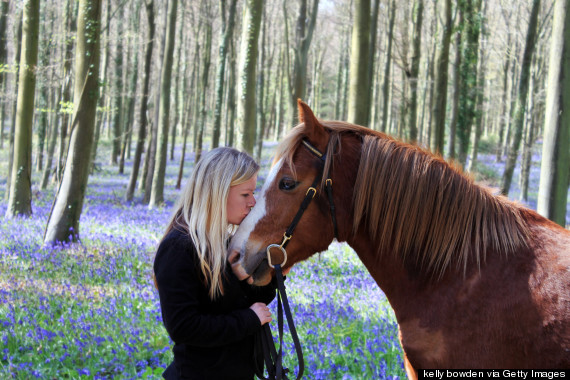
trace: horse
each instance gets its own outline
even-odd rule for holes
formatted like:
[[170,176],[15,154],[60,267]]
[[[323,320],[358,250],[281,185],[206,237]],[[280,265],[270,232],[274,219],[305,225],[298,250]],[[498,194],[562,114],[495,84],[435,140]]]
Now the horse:
[[[287,268],[317,252],[325,251],[334,238],[351,246],[388,299],[397,319],[405,369],[409,379],[416,379],[419,369],[532,368],[570,368],[570,232],[520,204],[498,195],[491,189],[475,183],[460,167],[421,147],[400,141],[383,133],[345,122],[318,120],[308,105],[299,100],[299,123],[278,145],[274,161],[254,207],[238,228],[229,245],[228,259],[236,276],[255,285],[268,284],[274,274],[272,267],[276,262]],[[306,210],[296,211],[302,203]]]

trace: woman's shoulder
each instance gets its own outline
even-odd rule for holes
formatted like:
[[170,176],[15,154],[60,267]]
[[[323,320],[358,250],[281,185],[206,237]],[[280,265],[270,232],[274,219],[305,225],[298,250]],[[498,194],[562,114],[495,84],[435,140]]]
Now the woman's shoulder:
[[179,229],[174,228],[163,238],[158,247],[155,259],[155,263],[167,258],[170,261],[178,259],[176,258],[182,259],[186,262],[191,262],[195,255],[195,247],[189,234]]

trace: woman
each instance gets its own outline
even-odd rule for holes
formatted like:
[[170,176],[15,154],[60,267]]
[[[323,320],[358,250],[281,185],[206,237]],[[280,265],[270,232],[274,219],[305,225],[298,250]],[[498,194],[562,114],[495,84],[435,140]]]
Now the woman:
[[262,325],[271,321],[271,314],[266,306],[275,296],[275,284],[264,287],[253,287],[235,278],[227,261],[227,244],[231,235],[255,204],[254,193],[259,167],[251,157],[232,148],[217,148],[204,155],[196,165],[177,205],[176,210],[157,251],[154,263],[154,272],[158,289],[164,325],[173,342],[174,361],[162,375],[167,379],[254,379],[253,342],[253,337]]

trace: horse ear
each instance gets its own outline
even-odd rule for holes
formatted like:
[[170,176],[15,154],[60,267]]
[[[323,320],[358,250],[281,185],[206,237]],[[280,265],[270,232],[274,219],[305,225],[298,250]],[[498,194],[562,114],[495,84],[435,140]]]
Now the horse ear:
[[297,104],[298,104],[299,118],[300,122],[304,123],[305,128],[305,133],[307,137],[312,143],[316,145],[320,145],[319,142],[324,142],[325,145],[327,141],[327,134],[324,129],[322,125],[315,116],[313,112],[309,106],[304,102],[300,99],[298,99]]

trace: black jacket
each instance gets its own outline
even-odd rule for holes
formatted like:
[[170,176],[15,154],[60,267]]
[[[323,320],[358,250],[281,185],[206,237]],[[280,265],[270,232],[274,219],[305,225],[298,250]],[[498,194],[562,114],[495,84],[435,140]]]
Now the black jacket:
[[262,327],[259,318],[249,307],[256,302],[270,303],[276,295],[274,283],[264,287],[253,287],[236,279],[228,263],[223,278],[224,295],[213,301],[208,297],[208,289],[204,284],[195,247],[188,235],[174,229],[162,241],[155,256],[154,267],[164,324],[173,343],[174,361],[162,375],[167,379],[254,379],[253,360],[254,334]]

